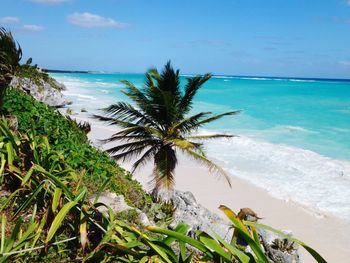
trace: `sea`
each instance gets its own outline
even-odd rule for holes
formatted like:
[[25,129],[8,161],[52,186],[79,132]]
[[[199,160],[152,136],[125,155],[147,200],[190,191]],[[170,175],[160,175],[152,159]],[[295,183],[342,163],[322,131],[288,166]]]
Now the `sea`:
[[[208,155],[232,174],[268,191],[273,197],[295,203],[318,215],[325,216],[330,215],[349,220],[350,216],[350,80],[255,77],[223,76],[213,76],[200,90],[194,100],[192,113],[210,111],[217,114],[234,110],[242,110],[239,115],[226,117],[205,126],[197,132],[204,134],[219,132],[238,136],[231,139],[212,140],[205,143],[205,149]],[[66,85],[68,89],[63,93],[74,102],[70,107],[76,112],[87,116],[96,113],[101,113],[100,109],[118,101],[129,101],[121,91],[125,88],[120,80],[127,80],[142,88],[144,81],[144,74],[99,73],[57,73],[50,75]],[[186,83],[186,78],[193,76],[184,74],[181,78],[182,85]],[[88,113],[81,113],[82,108],[86,109]]]

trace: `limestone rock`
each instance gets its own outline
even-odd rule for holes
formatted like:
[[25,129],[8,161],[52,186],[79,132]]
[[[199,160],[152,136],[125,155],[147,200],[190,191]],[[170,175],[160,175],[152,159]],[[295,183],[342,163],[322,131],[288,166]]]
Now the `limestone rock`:
[[[67,100],[64,96],[59,90],[54,88],[48,83],[42,80],[39,80],[36,82],[28,78],[24,78],[14,77],[10,84],[11,87],[20,89],[29,94],[34,98],[50,106],[59,107],[63,107],[71,103],[71,102]],[[66,89],[64,85],[53,80],[60,90]]]
[[175,227],[177,224],[182,222],[187,224],[191,227],[192,231],[199,230],[199,229],[211,234],[213,231],[218,234],[222,237],[228,237],[232,236],[232,230],[228,228],[230,226],[229,222],[223,219],[216,214],[211,212],[207,209],[196,202],[195,198],[191,192],[186,192],[174,191],[173,202],[176,208],[173,221],[170,227]]

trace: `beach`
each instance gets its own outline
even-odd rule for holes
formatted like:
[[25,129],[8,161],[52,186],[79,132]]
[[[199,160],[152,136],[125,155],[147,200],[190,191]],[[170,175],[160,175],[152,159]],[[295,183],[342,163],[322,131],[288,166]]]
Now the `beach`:
[[[197,201],[205,207],[214,212],[220,215],[219,205],[223,204],[238,212],[240,208],[247,207],[251,208],[262,218],[261,223],[273,226],[278,229],[291,231],[295,237],[301,240],[316,250],[329,262],[347,262],[350,257],[350,250],[348,249],[350,224],[344,220],[331,216],[327,216],[315,213],[293,202],[288,202],[272,197],[268,192],[261,188],[255,186],[245,180],[230,175],[232,188],[229,187],[226,181],[210,174],[206,168],[180,155],[178,168],[176,170],[175,189],[183,191],[189,191],[193,193]],[[102,146],[99,140],[107,138],[118,130],[114,127],[105,125],[84,117],[75,116],[77,121],[87,121],[92,124],[92,128],[89,137],[93,145],[104,148],[109,145]],[[149,189],[149,181],[153,165],[149,164],[135,172],[134,177],[137,180],[147,189]],[[301,247],[300,252],[301,252],[302,262],[316,262]],[[131,163],[119,163],[127,170],[131,170]]]
[[[207,169],[180,154],[175,179],[175,189],[192,192],[199,203],[211,211],[220,215],[219,205],[223,204],[238,212],[240,208],[249,207],[258,213],[263,223],[279,229],[292,232],[295,237],[303,241],[324,256],[328,262],[347,262],[350,257],[350,251],[347,246],[350,242],[350,202],[350,180],[350,164],[347,160],[349,150],[347,138],[349,127],[347,120],[348,94],[346,81],[244,78],[224,76],[212,79],[199,93],[193,107],[196,112],[209,110],[218,113],[241,108],[245,109],[239,116],[218,121],[214,126],[204,127],[197,132],[201,134],[220,133],[229,133],[239,135],[229,140],[223,139],[208,141],[204,144],[208,157],[224,168],[231,177],[232,189],[225,180],[210,174]],[[139,74],[87,74],[74,74],[52,75],[67,86],[67,90],[63,92],[73,103],[71,107],[78,121],[87,121],[92,123],[92,130],[88,135],[94,146],[107,148],[112,145],[101,146],[100,140],[107,138],[117,131],[116,127],[106,125],[90,118],[92,114],[101,113],[100,109],[109,105],[116,101],[124,101],[121,91],[124,86],[118,83],[120,79],[130,79],[138,88],[142,86],[143,76]],[[134,177],[148,190],[153,165],[149,164],[134,173]],[[302,247],[300,251],[303,262],[315,262]],[[126,169],[131,171],[131,162],[119,164]]]

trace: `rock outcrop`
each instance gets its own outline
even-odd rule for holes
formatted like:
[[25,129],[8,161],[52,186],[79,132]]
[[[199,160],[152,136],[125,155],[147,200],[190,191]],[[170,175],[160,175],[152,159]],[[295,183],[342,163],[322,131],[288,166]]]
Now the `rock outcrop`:
[[[42,80],[34,81],[28,78],[13,77],[13,78],[10,84],[11,87],[16,88],[22,90],[30,95],[37,100],[54,107],[64,107],[72,102],[68,101],[60,91],[60,90],[64,90],[67,88],[62,84],[53,79],[50,80],[51,84]],[[53,85],[57,87],[59,88],[54,88]]]
[[[176,208],[173,219],[170,227],[174,227],[179,223],[185,223],[190,226],[191,229],[189,233],[190,236],[194,236],[196,230],[201,230],[207,232],[210,236],[214,232],[229,242],[233,234],[232,224],[228,219],[222,218],[216,214],[210,211],[201,205],[197,203],[195,198],[191,192],[185,192],[175,191],[172,199],[173,203]],[[257,229],[262,243],[266,253],[272,262],[295,263],[299,263],[300,261],[297,245],[283,237],[263,229]],[[137,212],[138,220],[144,225],[150,225],[155,224],[148,219],[147,215],[140,210],[130,206],[126,203],[123,196],[108,192],[104,192],[99,198],[98,202],[104,203],[117,213],[128,210],[134,210]],[[101,205],[98,209],[102,213],[106,213],[107,209]],[[92,203],[94,198],[91,198]],[[250,250],[248,246],[247,251]]]
[[[172,199],[176,209],[174,216],[174,220],[171,225],[173,227],[182,222],[187,224],[191,227],[193,235],[195,230],[201,230],[206,232],[211,235],[213,231],[225,239],[229,242],[232,236],[233,232],[230,221],[220,217],[217,214],[213,213],[201,205],[197,203],[195,198],[191,192],[185,192],[175,191]],[[295,263],[299,263],[300,261],[298,250],[298,246],[292,242],[289,241],[283,237],[263,229],[258,229],[259,235],[264,248],[272,262]]]

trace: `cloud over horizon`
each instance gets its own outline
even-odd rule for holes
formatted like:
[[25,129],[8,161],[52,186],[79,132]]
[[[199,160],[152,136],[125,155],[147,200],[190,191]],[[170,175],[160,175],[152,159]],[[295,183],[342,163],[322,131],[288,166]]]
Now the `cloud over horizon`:
[[16,30],[16,31],[29,33],[33,33],[40,32],[46,29],[43,26],[31,24],[25,24],[22,26],[14,29]]
[[16,24],[20,22],[20,19],[17,17],[8,16],[0,18],[0,23],[3,24]]
[[86,28],[117,28],[122,29],[120,28],[124,28],[128,25],[127,24],[114,20],[114,19],[101,16],[87,12],[82,13],[76,12],[67,16],[67,22],[73,25]]
[[40,4],[58,4],[71,2],[74,0],[31,0],[32,2]]

